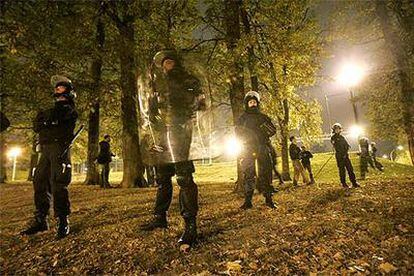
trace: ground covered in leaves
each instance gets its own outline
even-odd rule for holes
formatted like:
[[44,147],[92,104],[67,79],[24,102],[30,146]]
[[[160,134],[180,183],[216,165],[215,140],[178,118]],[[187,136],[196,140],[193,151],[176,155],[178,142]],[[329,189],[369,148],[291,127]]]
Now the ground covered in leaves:
[[196,179],[199,184],[200,198],[200,212],[198,222],[201,242],[189,253],[181,253],[175,245],[183,227],[179,212],[176,188],[169,216],[170,228],[149,233],[139,231],[139,225],[149,219],[157,188],[133,189],[118,188],[103,190],[98,187],[73,183],[70,187],[73,212],[71,218],[72,233],[65,240],[55,241],[55,221],[51,220],[52,230],[32,237],[18,236],[31,216],[33,191],[30,183],[7,184],[0,186],[1,274],[134,274],[193,275],[244,274],[339,274],[358,273],[369,274],[390,273],[409,275],[414,273],[414,167],[392,165],[397,166],[393,172],[400,170],[400,175],[374,173],[367,181],[361,181],[362,188],[345,191],[332,179],[320,180],[318,185],[304,186],[294,189],[290,183],[280,187],[281,191],[275,194],[274,198],[278,205],[278,210],[270,210],[264,206],[264,198],[255,194],[253,210],[239,211],[242,200],[239,195],[232,193],[234,173],[233,164],[217,164],[207,167],[200,167]]

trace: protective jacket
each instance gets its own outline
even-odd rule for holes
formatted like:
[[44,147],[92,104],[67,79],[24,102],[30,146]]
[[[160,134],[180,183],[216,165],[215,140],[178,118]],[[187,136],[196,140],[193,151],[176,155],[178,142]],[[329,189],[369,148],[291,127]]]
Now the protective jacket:
[[39,141],[40,145],[44,145],[49,144],[56,143],[64,145],[69,143],[73,137],[73,134],[78,114],[72,101],[56,101],[54,107],[50,109],[43,111],[39,112],[34,122],[34,131],[39,133]]
[[350,146],[346,140],[345,137],[340,134],[333,134],[331,138],[331,142],[334,147],[336,157],[338,158],[342,157],[343,158],[347,156],[348,156],[348,152],[350,148]]
[[260,146],[267,146],[271,144],[269,138],[276,134],[276,128],[273,124],[270,118],[266,115],[262,113],[257,109],[246,109],[237,122],[236,127],[236,133],[243,143],[244,147],[243,153],[246,155],[251,155],[251,154],[259,151]]

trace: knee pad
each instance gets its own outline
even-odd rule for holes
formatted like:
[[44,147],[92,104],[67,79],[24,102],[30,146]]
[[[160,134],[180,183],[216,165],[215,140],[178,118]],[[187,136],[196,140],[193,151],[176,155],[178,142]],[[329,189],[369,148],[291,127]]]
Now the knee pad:
[[190,187],[195,185],[192,175],[177,175],[177,182],[179,186],[183,188]]

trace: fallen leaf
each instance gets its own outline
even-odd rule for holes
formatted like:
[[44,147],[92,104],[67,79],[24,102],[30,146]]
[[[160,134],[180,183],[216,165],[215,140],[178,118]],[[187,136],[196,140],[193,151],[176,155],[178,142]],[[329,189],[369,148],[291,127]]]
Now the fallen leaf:
[[232,271],[239,272],[241,271],[242,267],[238,262],[227,262],[227,267],[228,271]]
[[379,267],[380,270],[386,273],[394,272],[395,271],[399,269],[397,268],[391,264],[387,262],[386,263],[382,263]]

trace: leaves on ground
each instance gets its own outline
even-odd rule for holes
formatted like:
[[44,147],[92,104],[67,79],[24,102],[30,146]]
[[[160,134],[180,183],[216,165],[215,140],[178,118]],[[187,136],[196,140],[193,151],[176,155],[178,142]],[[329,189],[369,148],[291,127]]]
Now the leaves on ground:
[[178,204],[178,187],[175,186],[174,198],[169,215],[169,228],[148,233],[139,230],[139,225],[150,219],[156,188],[134,189],[115,189],[103,190],[98,187],[75,184],[70,185],[73,212],[70,218],[72,233],[66,239],[55,241],[55,221],[51,219],[52,230],[30,237],[23,237],[18,235],[32,215],[32,189],[29,183],[0,185],[1,274],[152,274],[175,275],[292,274],[300,275],[305,274],[317,275],[362,273],[366,274],[397,273],[403,275],[413,274],[414,269],[413,236],[414,216],[414,177],[402,177],[398,179],[375,178],[361,183],[363,187],[345,192],[338,183],[320,182],[320,190],[314,185],[293,188],[286,183],[274,197],[279,209],[273,210],[264,207],[264,197],[256,193],[253,203],[255,208],[243,212],[239,208],[243,201],[240,195],[230,193],[234,184],[230,181],[211,181],[206,172],[204,177],[195,178],[199,182],[200,199],[200,211],[198,222],[200,241],[190,252],[183,254],[176,245],[183,227]]

